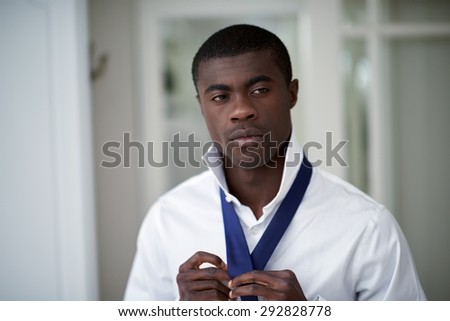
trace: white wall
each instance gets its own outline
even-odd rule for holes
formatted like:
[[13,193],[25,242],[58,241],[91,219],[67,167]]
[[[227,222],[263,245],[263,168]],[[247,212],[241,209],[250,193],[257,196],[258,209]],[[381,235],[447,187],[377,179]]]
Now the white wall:
[[[137,210],[137,190],[135,173],[135,165],[130,168],[123,168],[123,164],[116,168],[105,168],[100,165],[103,160],[112,161],[102,155],[102,145],[109,141],[123,142],[123,132],[131,133],[131,140],[136,139],[133,108],[132,61],[131,1],[115,0],[95,0],[89,2],[90,30],[91,42],[95,48],[94,53],[93,65],[97,67],[98,59],[102,54],[106,54],[108,58],[104,73],[92,83],[93,95],[93,106],[96,180],[99,257],[100,296],[101,300],[122,300],[126,283],[135,251],[136,239],[141,217],[145,214],[143,209],[138,217]],[[133,159],[131,164],[135,164]]]
[[84,300],[97,298],[97,276],[91,133],[87,53],[87,17],[85,1],[73,0],[53,0],[30,1],[22,0],[1,0],[0,5],[0,135],[3,139],[0,163],[0,300]]
[[450,217],[448,207],[450,173],[447,162],[450,158],[450,145],[448,141],[450,134],[448,123],[450,119],[450,37],[442,38],[420,39],[416,38],[391,41],[390,56],[393,94],[391,102],[394,119],[394,146],[395,166],[394,171],[396,212],[400,214],[400,222],[412,249],[424,288],[430,300],[450,300],[450,279],[449,271],[450,265],[450,235],[448,231],[450,224]]

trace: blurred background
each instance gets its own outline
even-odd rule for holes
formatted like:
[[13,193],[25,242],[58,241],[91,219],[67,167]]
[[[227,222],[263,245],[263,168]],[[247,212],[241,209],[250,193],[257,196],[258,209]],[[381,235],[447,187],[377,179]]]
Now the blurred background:
[[[256,1],[108,0],[0,0],[0,133],[3,140],[0,164],[0,300],[122,300],[134,253],[137,234],[142,220],[152,203],[163,193],[184,179],[206,169],[202,167],[176,167],[169,153],[169,167],[157,168],[148,164],[148,158],[160,163],[165,157],[162,141],[172,141],[176,133],[185,141],[192,132],[197,141],[208,142],[208,136],[196,100],[190,72],[191,61],[200,44],[216,30],[234,23],[250,23],[265,27],[280,36],[291,53],[295,77],[300,80],[300,99],[293,111],[294,126],[300,143],[319,142],[324,148],[309,151],[310,160],[322,160],[320,166],[351,182],[389,208],[400,224],[410,245],[424,290],[430,300],[450,300],[450,212],[446,204],[449,198],[450,120],[450,0],[260,0]],[[131,153],[130,166],[102,167],[102,161],[112,161],[103,152],[104,143],[119,142],[118,154]],[[349,166],[343,166],[326,155],[341,141],[349,141],[339,153]],[[139,149],[135,141],[145,146],[145,166],[139,167]],[[124,142],[124,133],[129,133],[131,142]]]

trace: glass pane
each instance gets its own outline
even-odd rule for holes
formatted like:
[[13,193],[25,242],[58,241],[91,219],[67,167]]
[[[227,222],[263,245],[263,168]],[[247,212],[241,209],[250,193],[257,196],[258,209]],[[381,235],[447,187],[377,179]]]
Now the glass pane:
[[186,148],[182,148],[178,156],[173,154],[173,149],[171,156],[185,161],[190,156],[196,162],[188,162],[186,169],[170,162],[169,187],[174,186],[185,179],[204,170],[201,157],[204,148],[209,140],[209,135],[197,102],[195,98],[196,94],[191,75],[191,66],[192,60],[199,47],[211,34],[220,29],[233,24],[243,23],[254,24],[272,31],[282,39],[289,51],[292,60],[294,76],[296,71],[297,49],[297,20],[296,15],[288,16],[226,17],[214,19],[198,18],[167,18],[162,21],[161,30],[163,30],[163,41],[165,65],[164,70],[164,80],[166,109],[166,120],[167,128],[166,133],[168,141],[173,141],[178,132],[181,141],[188,141],[189,135],[193,135],[193,139],[200,144],[201,148],[196,148],[194,154]]
[[349,175],[349,181],[364,191],[368,192],[368,125],[367,117],[368,101],[369,65],[366,49],[366,44],[364,40],[349,40],[344,43],[343,58],[342,64],[345,88],[344,103],[346,108],[347,132],[349,139],[348,147]]
[[450,22],[450,0],[382,0],[382,8],[383,20],[396,23],[409,22],[427,22],[431,23],[436,22]]
[[444,244],[450,244],[450,235],[448,231],[450,220],[448,207],[450,174],[448,163],[450,156],[450,127],[448,123],[450,119],[450,62],[450,38],[416,39],[394,40],[388,42],[387,49],[390,68],[385,76],[390,82],[390,103],[393,112],[395,173],[394,178],[396,208],[403,220],[403,229],[411,247],[425,292],[429,300],[450,300],[450,279],[448,275],[448,269],[450,265],[450,251],[440,250]]
[[345,24],[365,24],[367,21],[367,9],[366,0],[343,0],[342,6],[343,14],[343,19]]

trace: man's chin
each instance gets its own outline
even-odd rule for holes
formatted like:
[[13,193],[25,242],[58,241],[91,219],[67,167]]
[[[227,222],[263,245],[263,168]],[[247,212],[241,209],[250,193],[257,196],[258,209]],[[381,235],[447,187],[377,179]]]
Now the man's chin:
[[244,161],[240,161],[237,165],[237,167],[244,169],[254,169],[259,168],[265,165],[263,162],[254,162]]
[[270,165],[274,163],[270,158],[266,158],[258,154],[253,153],[250,155],[241,154],[239,155],[234,155],[233,159],[228,158],[228,160],[225,165],[225,166],[229,168],[233,167],[245,169],[254,169],[262,167],[274,167]]

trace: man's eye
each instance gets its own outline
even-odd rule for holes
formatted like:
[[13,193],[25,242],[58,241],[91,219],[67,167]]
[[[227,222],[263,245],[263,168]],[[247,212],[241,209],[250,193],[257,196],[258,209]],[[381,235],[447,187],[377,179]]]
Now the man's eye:
[[264,94],[270,91],[269,90],[268,88],[258,88],[254,90],[253,93],[258,94]]
[[226,95],[218,95],[216,96],[215,96],[211,99],[214,101],[222,101],[226,99]]

